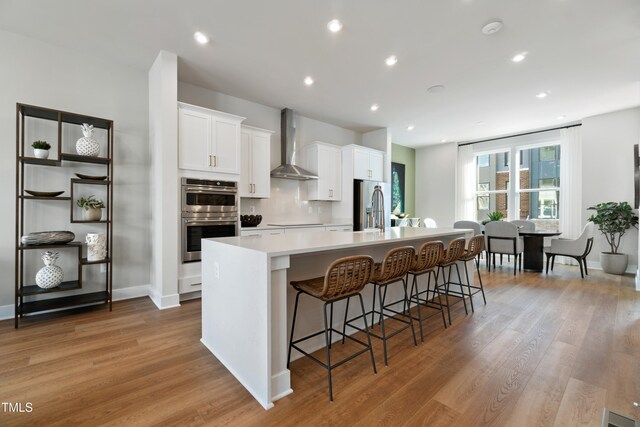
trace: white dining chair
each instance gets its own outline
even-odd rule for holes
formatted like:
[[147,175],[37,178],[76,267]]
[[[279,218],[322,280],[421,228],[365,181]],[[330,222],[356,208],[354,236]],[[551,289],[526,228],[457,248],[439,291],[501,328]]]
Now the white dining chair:
[[535,231],[536,227],[535,222],[528,220],[514,220],[509,222],[517,225],[521,231]]
[[550,246],[543,248],[547,258],[546,269],[546,274],[548,274],[549,268],[549,264],[550,260],[552,272],[556,255],[570,257],[576,260],[580,266],[581,277],[583,278],[586,273],[588,276],[587,263],[587,257],[591,251],[593,244],[595,226],[593,222],[587,222],[580,236],[576,239],[565,239],[561,238],[551,239]]
[[422,222],[425,228],[437,228],[437,224],[436,221],[431,218],[425,218]]
[[491,268],[492,255],[493,253],[493,265],[495,269],[495,254],[501,254],[514,255],[514,274],[515,276],[519,261],[521,270],[522,254],[524,246],[522,237],[519,236],[518,226],[512,222],[502,221],[491,221],[485,225],[485,249],[487,252],[487,265],[489,272]]

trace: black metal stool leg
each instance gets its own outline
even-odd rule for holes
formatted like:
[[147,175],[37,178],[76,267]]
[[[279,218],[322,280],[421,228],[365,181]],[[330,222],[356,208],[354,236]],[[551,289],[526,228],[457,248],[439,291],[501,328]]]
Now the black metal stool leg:
[[[385,366],[388,366],[387,355],[387,350],[386,337],[385,328],[384,317],[385,316],[381,315],[380,320],[382,335],[383,346],[384,354],[384,360]],[[376,286],[378,290],[380,302],[380,313],[382,314],[384,310],[384,305],[382,296],[381,287],[380,286]]]
[[474,312],[473,298],[470,283],[468,271],[467,262],[465,261],[464,260],[465,274],[467,282],[467,286],[469,294],[470,301],[471,307],[472,312]]
[[299,297],[302,292],[298,292],[296,296],[295,304],[294,309],[292,325],[290,337],[288,353],[287,362],[287,368],[289,368],[291,356],[292,346],[294,333],[296,318],[298,305]]
[[467,308],[465,295],[462,283],[461,282],[461,277],[459,269],[457,263],[452,264],[456,267],[456,268],[458,279],[458,283],[460,288],[460,292],[462,297],[462,301],[465,309],[465,314],[468,314],[468,310]]
[[[411,316],[409,312],[409,322],[412,335],[414,342],[414,346],[417,346],[417,341],[416,339],[412,316]],[[409,303],[408,302],[407,288],[407,284],[405,280],[403,278],[402,282],[404,290],[404,294],[405,302]]]
[[[445,300],[447,308],[447,312],[449,324],[450,325],[452,324],[451,319],[450,306],[448,296],[448,284],[449,283],[445,282],[443,283],[445,294]],[[444,269],[442,266],[442,273],[443,281],[446,281]],[[449,267],[449,277],[451,272],[451,267]],[[436,285],[437,287],[437,282]]]
[[386,299],[387,286],[384,287],[384,293],[383,291],[382,297],[380,301],[380,307],[381,307],[380,311],[380,315],[378,324],[380,324],[382,320],[384,307],[384,302]]
[[[348,315],[348,310],[349,308],[350,296],[347,300],[346,304],[344,320],[343,324],[342,337],[342,344],[346,343],[345,342],[345,337]],[[366,324],[366,320],[365,318],[365,322]]]
[[375,322],[375,318],[374,320],[375,312],[376,293],[376,286],[374,285],[373,297],[372,306],[371,316],[372,316],[371,321],[372,329]]
[[[428,288],[429,290],[430,286],[431,273],[433,273],[435,286],[434,289],[434,296],[433,301],[435,304],[435,297],[437,294],[438,300],[439,310],[440,310],[443,322],[444,328],[446,329],[447,327],[446,318],[445,318],[443,305],[441,299],[441,295],[437,285],[438,276],[438,272],[430,272],[428,278]],[[428,292],[427,295],[428,297]]]
[[325,303],[323,311],[324,315],[325,333],[326,346],[327,364],[328,375],[329,391],[329,400],[333,402],[332,386],[331,365],[330,344],[329,331],[331,326],[328,325],[327,312],[327,303]]
[[[422,321],[419,296],[419,290],[417,284],[417,276],[414,275],[411,290],[413,292],[415,288],[415,297],[417,305],[418,318],[419,322],[419,328],[421,340],[421,342],[424,342],[423,333]],[[427,293],[427,299],[428,297],[428,291]]]
[[331,302],[330,305],[330,319],[329,324],[330,322],[329,337],[329,345],[331,348],[332,342],[332,335],[333,315],[333,302]]
[[486,305],[486,299],[482,281],[480,272],[479,267],[479,262],[476,263],[476,268],[480,285],[481,292],[483,297],[484,304]]
[[371,360],[373,368],[374,374],[377,374],[377,372],[371,341],[366,320],[365,308],[364,307],[362,296],[358,293],[358,295],[361,307],[362,312],[362,316],[364,323],[364,327],[367,338]]

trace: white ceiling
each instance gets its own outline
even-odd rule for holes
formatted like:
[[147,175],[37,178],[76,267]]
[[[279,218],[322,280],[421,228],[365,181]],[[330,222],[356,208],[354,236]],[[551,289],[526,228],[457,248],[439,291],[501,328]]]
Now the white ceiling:
[[[179,55],[179,80],[279,108],[289,106],[301,114],[359,131],[389,127],[395,143],[417,146],[447,141],[464,141],[561,124],[595,114],[640,105],[640,0],[226,0],[60,0],[54,1],[0,0],[0,28],[15,32],[147,70],[161,48]],[[505,22],[501,32],[487,37],[481,33],[483,25],[496,18]],[[194,42],[192,33],[198,29],[211,37],[211,44],[202,47]],[[329,33],[325,24],[336,17],[345,24],[341,33]],[[529,51],[527,59],[517,65],[509,59],[519,51]],[[399,63],[390,69],[383,60],[392,54],[398,55]],[[446,85],[443,93],[431,94],[425,89],[436,84]],[[311,74],[316,82],[311,88],[303,85],[303,77]],[[534,95],[543,90],[551,93],[541,101]],[[376,113],[368,109],[374,102],[381,106]],[[409,124],[415,124],[414,131],[406,131]]]

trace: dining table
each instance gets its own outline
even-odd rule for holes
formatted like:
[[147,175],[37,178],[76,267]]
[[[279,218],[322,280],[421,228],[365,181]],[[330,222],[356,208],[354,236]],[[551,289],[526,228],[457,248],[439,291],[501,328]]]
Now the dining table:
[[523,267],[525,270],[532,271],[542,272],[544,264],[543,254],[544,240],[545,237],[551,237],[561,235],[562,233],[558,231],[526,231],[520,230],[519,235],[523,237],[524,241]]

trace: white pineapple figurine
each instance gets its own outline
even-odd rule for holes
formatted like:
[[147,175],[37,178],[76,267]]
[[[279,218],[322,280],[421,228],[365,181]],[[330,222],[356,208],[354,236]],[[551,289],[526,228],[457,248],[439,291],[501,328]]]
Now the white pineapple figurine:
[[84,137],[77,140],[76,145],[76,150],[79,155],[86,156],[98,156],[100,151],[100,146],[98,142],[93,138],[93,125],[86,124],[82,124],[82,130]]
[[62,268],[55,264],[60,254],[47,251],[41,256],[45,266],[38,271],[35,278],[36,284],[41,288],[48,289],[56,287],[62,283],[64,276]]

